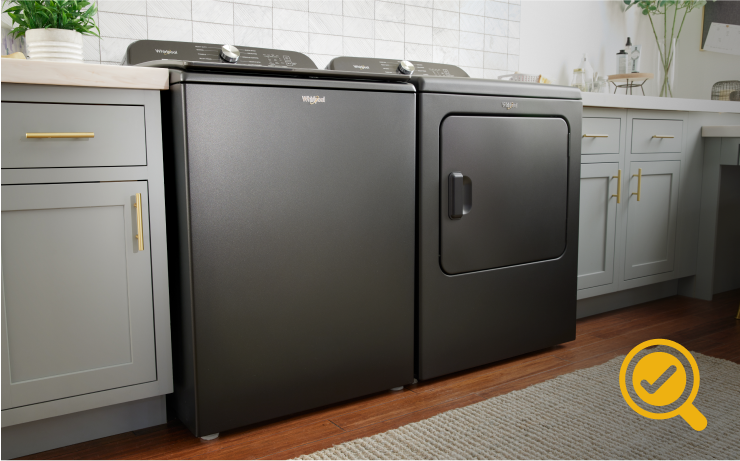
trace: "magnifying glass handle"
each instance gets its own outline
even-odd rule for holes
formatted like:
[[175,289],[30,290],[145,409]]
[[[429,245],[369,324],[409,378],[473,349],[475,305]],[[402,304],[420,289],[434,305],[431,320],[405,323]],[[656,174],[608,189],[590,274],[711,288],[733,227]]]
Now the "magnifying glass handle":
[[707,419],[693,404],[689,403],[684,405],[681,410],[680,415],[693,429],[697,431],[701,431],[705,429],[707,425]]

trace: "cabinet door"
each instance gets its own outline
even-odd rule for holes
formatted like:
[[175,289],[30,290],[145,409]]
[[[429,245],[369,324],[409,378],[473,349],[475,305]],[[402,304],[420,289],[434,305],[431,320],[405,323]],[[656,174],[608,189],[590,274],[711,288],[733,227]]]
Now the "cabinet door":
[[[145,180],[128,182],[38,185],[2,185],[2,235],[3,393],[2,408],[6,409],[156,380],[147,188]],[[137,238],[139,222],[135,205],[137,193],[141,193],[144,250],[140,252]]]
[[[673,271],[675,258],[676,224],[680,161],[660,161],[658,162],[631,162],[630,167],[630,177],[626,178],[629,185],[625,196],[627,227],[626,235],[625,280]],[[640,186],[640,201],[636,195]],[[637,176],[641,169],[641,179]]]
[[617,199],[619,163],[595,163],[581,165],[579,233],[578,274],[578,289],[584,289],[609,284],[614,281],[614,263]]

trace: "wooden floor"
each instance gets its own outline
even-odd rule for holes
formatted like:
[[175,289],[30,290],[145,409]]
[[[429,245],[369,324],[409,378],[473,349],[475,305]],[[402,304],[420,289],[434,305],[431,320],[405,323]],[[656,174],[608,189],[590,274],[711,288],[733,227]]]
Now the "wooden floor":
[[740,321],[734,320],[740,300],[740,289],[715,296],[714,302],[707,302],[676,296],[580,320],[577,324],[577,339],[569,343],[501,362],[418,384],[396,392],[390,391],[262,424],[225,432],[215,441],[203,441],[195,437],[178,421],[144,430],[122,434],[37,454],[27,459],[238,459],[269,458],[286,459],[320,450],[342,442],[379,433],[430,417],[442,412],[471,404],[535,384],[572,371],[600,364],[625,353],[644,340],[662,338],[675,340],[690,350],[740,363]]

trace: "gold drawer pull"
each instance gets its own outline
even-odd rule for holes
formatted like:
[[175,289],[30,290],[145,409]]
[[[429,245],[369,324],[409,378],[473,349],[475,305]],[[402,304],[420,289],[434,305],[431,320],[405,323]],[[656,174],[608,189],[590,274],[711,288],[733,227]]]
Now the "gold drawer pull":
[[638,177],[638,181],[637,192],[635,193],[631,193],[631,195],[637,195],[637,201],[639,202],[641,199],[641,188],[642,168],[638,169],[638,174],[634,175],[631,176],[634,177]]
[[668,139],[673,138],[675,137],[672,135],[653,135],[652,138],[664,139]]
[[136,216],[137,214],[137,230],[138,234],[134,237],[138,239],[138,251],[144,251],[143,225],[142,210],[141,193],[136,193],[136,202],[133,206],[137,208]]
[[608,135],[606,134],[583,134],[582,138],[608,138]]
[[618,171],[618,175],[616,176],[612,176],[612,178],[617,179],[618,179],[617,194],[612,194],[611,197],[617,197],[617,204],[621,204],[621,197],[622,177],[622,172],[620,168]]
[[26,138],[94,138],[94,133],[90,132],[69,132],[65,133],[26,133]]

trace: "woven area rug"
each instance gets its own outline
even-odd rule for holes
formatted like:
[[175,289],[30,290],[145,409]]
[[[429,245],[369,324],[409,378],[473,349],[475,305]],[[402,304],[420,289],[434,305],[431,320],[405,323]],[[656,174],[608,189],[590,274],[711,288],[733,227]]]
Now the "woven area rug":
[[704,431],[696,432],[680,417],[664,420],[651,420],[636,414],[625,402],[619,389],[618,376],[624,355],[598,366],[573,372],[524,389],[451,411],[377,435],[348,442],[299,458],[310,459],[740,459],[740,365],[724,360],[693,353],[700,370],[700,386],[694,405],[707,417],[708,425]]

